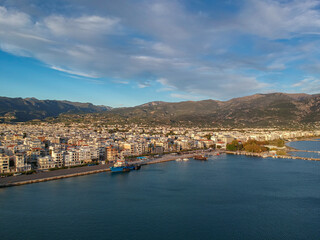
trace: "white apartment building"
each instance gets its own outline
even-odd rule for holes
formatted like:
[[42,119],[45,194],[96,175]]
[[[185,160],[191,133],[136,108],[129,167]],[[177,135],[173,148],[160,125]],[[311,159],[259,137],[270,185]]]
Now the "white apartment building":
[[27,159],[25,154],[23,153],[18,153],[14,155],[15,169],[16,172],[30,171],[31,169],[31,165],[29,164],[27,164]]
[[63,167],[64,163],[64,152],[60,151],[52,151],[51,155],[52,159],[55,163],[56,167]]
[[65,160],[64,165],[67,167],[72,166],[81,165],[81,162],[79,158],[79,151],[75,150],[70,150],[66,152],[65,156]]
[[50,156],[46,156],[44,157],[39,157],[37,160],[38,169],[46,169],[55,168],[56,166],[55,160],[54,162]]
[[8,156],[4,154],[0,154],[0,173],[8,173],[10,172],[9,165],[9,156]]

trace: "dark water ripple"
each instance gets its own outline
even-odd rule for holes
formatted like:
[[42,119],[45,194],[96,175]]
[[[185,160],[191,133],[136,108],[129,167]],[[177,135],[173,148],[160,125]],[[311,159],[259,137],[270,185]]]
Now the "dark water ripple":
[[301,239],[316,240],[320,239],[320,162],[283,159],[263,159],[229,155],[216,157],[206,162],[191,160],[187,162],[172,162],[146,166],[139,171],[134,171],[127,174],[116,174],[104,173],[4,189],[0,189],[0,225],[1,239],[154,239],[215,239],[260,240],[258,239],[289,240]]

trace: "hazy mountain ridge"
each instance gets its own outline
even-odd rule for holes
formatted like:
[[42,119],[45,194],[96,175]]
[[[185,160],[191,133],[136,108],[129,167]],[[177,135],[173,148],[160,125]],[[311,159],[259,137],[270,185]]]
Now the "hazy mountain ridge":
[[114,109],[107,113],[101,113],[107,120],[111,119],[115,121],[126,122],[157,123],[184,125],[185,124],[200,125],[205,124],[207,125],[212,124],[220,126],[292,126],[302,124],[315,123],[320,121],[320,95],[296,94],[274,93],[268,94],[257,94],[240,98],[236,98],[226,101],[207,100],[199,101],[189,101],[174,103],[163,102],[155,104],[146,104],[130,108]]
[[[273,93],[268,94],[257,94],[244,97],[236,98],[226,101],[209,100],[176,102],[174,103],[157,101],[148,103],[133,107],[115,108],[96,106],[89,103],[76,103],[65,101],[60,101],[29,99],[21,99],[0,98],[0,115],[8,114],[14,113],[16,117],[20,120],[27,117],[26,121],[34,118],[42,119],[48,117],[59,117],[53,121],[75,121],[79,122],[84,121],[99,121],[107,124],[120,123],[164,124],[173,125],[204,125],[246,127],[266,127],[311,125],[320,123],[320,95]],[[13,106],[9,105],[12,101],[16,104]],[[43,105],[47,107],[47,111],[43,110]]]
[[50,100],[39,100],[35,98],[16,98],[0,97],[0,114],[1,120],[22,121],[26,121],[36,119],[44,119],[48,117],[56,117],[63,113],[91,113],[104,111],[112,109],[110,107],[102,106],[97,106],[90,103],[83,103],[66,101]]

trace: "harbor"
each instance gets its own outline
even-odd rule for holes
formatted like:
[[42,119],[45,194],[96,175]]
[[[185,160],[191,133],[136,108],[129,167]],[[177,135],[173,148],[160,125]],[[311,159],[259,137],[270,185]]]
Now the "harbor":
[[[102,165],[79,167],[67,169],[61,169],[53,171],[49,171],[41,172],[35,174],[14,176],[3,178],[0,179],[0,188],[9,187],[42,182],[62,179],[67,178],[87,175],[99,173],[104,172],[110,172],[110,168],[114,164],[106,164]],[[267,158],[275,158],[290,159],[301,160],[316,161],[320,161],[320,158],[312,158],[295,156],[287,155],[274,155],[266,153],[254,153],[242,151],[235,151],[219,150],[217,151],[197,151],[195,152],[176,155],[174,154],[166,154],[160,157],[156,158],[147,159],[143,160],[131,161],[130,164],[138,164],[142,166],[147,165],[162,163],[173,161],[192,158],[196,158],[200,156],[199,160],[206,160],[208,157],[221,154],[242,155],[254,157]],[[318,153],[318,151],[308,151],[293,149],[289,151],[296,152],[314,152]],[[203,159],[201,159],[202,155]]]
[[[80,167],[73,168],[67,169],[61,169],[53,171],[47,171],[26,175],[12,176],[4,178],[0,178],[0,188],[10,187],[28,184],[56,180],[67,178],[87,175],[99,173],[104,172],[110,172],[110,168],[114,164],[103,164],[105,165],[100,165]],[[151,164],[163,163],[171,161],[174,161],[179,158],[193,158],[195,155],[204,154],[207,156],[215,153],[211,152],[207,152],[201,151],[203,152],[198,152],[185,154],[181,154],[177,155],[167,154],[162,157],[136,161],[131,161],[130,164],[150,165]]]

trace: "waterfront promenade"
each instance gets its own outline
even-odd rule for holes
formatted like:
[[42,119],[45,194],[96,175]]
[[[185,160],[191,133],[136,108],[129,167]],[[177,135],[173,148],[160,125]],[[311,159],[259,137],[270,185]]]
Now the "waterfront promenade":
[[[110,171],[109,167],[113,164],[106,164],[104,165],[100,165],[80,167],[73,168],[67,169],[61,169],[53,171],[49,171],[28,175],[12,176],[4,178],[0,178],[0,188],[15,186],[34,183],[73,177],[86,175],[104,172]],[[252,153],[240,151],[230,151],[221,150],[217,151],[197,151],[195,152],[176,155],[170,154],[163,155],[162,157],[157,158],[153,158],[142,161],[133,161],[129,163],[136,164],[147,165],[167,162],[174,161],[179,158],[192,158],[196,155],[215,155],[218,153],[223,153],[237,155],[243,155],[255,157],[270,158],[279,158],[296,159],[305,160],[320,161],[320,158],[311,158],[301,157],[286,155],[274,155],[263,153]]]
[[112,165],[108,164],[106,165],[100,165],[80,167],[73,168],[67,169],[61,169],[53,171],[40,172],[35,174],[15,176],[12,176],[4,178],[0,178],[0,188],[27,184],[47,181],[60,179],[65,178],[85,175],[103,172],[108,171],[110,171],[109,167]]
[[[28,175],[12,176],[4,178],[0,178],[0,188],[15,186],[34,183],[55,180],[66,178],[86,175],[104,172],[110,171],[109,167],[114,164],[107,164],[103,165],[99,165],[72,168],[68,169],[58,169],[60,170],[42,172]],[[167,154],[159,158],[154,158],[143,161],[133,161],[129,163],[133,164],[137,164],[146,165],[160,163],[164,162],[173,161],[179,158],[191,158],[195,155],[199,154],[203,154],[206,152],[202,151],[202,152],[191,153],[178,155]]]

